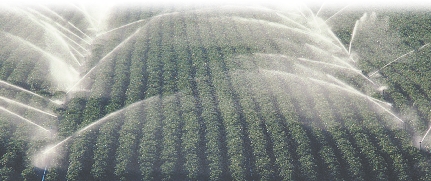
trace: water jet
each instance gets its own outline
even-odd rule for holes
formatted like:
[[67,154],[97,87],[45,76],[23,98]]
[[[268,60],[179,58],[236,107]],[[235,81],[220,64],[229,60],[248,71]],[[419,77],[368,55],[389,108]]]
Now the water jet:
[[27,108],[28,109],[30,109],[46,115],[50,115],[49,116],[57,118],[57,116],[52,114],[45,111],[43,111],[34,107],[26,105],[26,104],[21,103],[17,101],[12,100],[2,96],[0,96],[0,99],[12,104]]
[[112,50],[106,54],[103,58],[99,60],[97,64],[90,69],[86,74],[77,81],[76,82],[76,83],[67,90],[66,93],[67,94],[71,91],[85,79],[89,74],[93,72],[95,68],[102,64],[106,58],[110,56],[112,53],[116,51],[120,48],[126,43],[133,37],[142,29],[140,28],[138,28],[135,32],[121,42]]
[[39,125],[34,122],[19,115],[1,106],[0,105],[0,110],[14,116],[19,118],[19,119],[23,120],[28,123],[33,125],[41,129],[46,132],[51,133],[51,131]]

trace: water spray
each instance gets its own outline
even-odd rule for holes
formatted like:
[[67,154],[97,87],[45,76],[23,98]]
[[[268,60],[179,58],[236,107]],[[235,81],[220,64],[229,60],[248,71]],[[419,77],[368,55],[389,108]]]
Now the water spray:
[[134,24],[135,24],[148,20],[148,18],[143,19],[139,20],[126,24],[116,28],[114,28],[110,30],[100,33],[99,33],[95,36],[99,36],[110,33],[111,32],[124,28],[128,26],[130,26]]
[[406,56],[416,51],[414,50],[413,50],[409,51],[409,52],[402,55],[392,61],[385,65],[383,67],[376,71],[370,74],[369,77],[371,77],[377,73],[378,72],[385,68],[393,63]]
[[[44,25],[48,27],[53,27],[50,29],[46,29],[49,30],[54,31],[59,34],[66,38],[67,40],[71,41],[71,42],[79,47],[86,52],[88,52],[88,50],[79,43],[74,40],[62,32],[48,24],[49,23],[44,22]],[[78,36],[76,35],[74,36],[76,36],[81,40],[88,44],[89,45],[91,44]]]
[[356,21],[355,25],[352,31],[352,34],[351,39],[349,43],[349,45],[348,52],[350,56],[351,53],[351,49],[352,43],[356,34],[356,31],[359,24],[359,21]]
[[73,50],[80,56],[84,58],[85,56],[75,48],[72,46],[68,46]]
[[305,62],[308,62],[318,64],[329,66],[341,69],[344,69],[356,72],[357,72],[360,70],[354,69],[347,67],[342,66],[330,63],[324,62],[313,60],[308,59],[304,58],[299,58],[297,59]]
[[329,20],[337,15],[349,6],[351,5],[349,4],[347,5],[341,9],[331,16],[325,20],[325,23],[329,21]]
[[[358,73],[362,78],[363,78],[368,81],[374,85],[376,85],[376,83],[370,79],[370,78],[363,74],[361,70],[356,69],[351,65],[346,62],[341,60],[337,57],[333,56],[334,59],[339,61],[339,62],[343,63],[353,69],[358,70],[354,72]],[[351,60],[353,60],[352,58]]]
[[54,11],[44,5],[40,3],[38,5],[44,9],[48,11],[59,18],[64,21],[66,21],[64,18]]
[[25,108],[33,110],[47,115],[57,118],[57,116],[52,114],[45,111],[43,111],[34,107],[26,105],[26,104],[21,103],[17,101],[12,100],[2,96],[0,96],[0,100],[1,99],[9,103],[10,103],[21,106],[21,107],[25,107]]
[[74,50],[79,54],[82,54],[72,46],[71,46],[63,39],[61,35],[66,36],[66,35],[60,32],[56,29],[50,25],[44,22],[45,23],[47,27],[45,27],[46,30],[51,32],[53,36],[55,36],[60,43],[67,49],[69,53],[75,61],[79,66],[83,66],[81,64],[76,57],[69,48],[73,49]]
[[299,6],[298,8],[297,6],[296,10],[300,13],[302,17],[304,17],[305,20],[307,20],[307,18],[302,12]]
[[101,63],[103,63],[106,58],[108,57],[114,52],[118,49],[124,44],[127,42],[138,33],[141,29],[142,28],[138,28],[135,32],[128,37],[120,43],[112,50],[108,53],[101,59],[99,61],[96,65],[92,68],[80,79],[70,88],[67,90],[66,94],[67,94],[71,91],[85,79],[89,74],[93,72],[94,69],[98,67]]
[[52,100],[42,96],[33,92],[23,88],[9,83],[2,80],[0,80],[0,84],[2,84],[15,89],[25,92],[37,97],[47,100],[55,104],[59,105],[58,103]]
[[32,48],[42,54],[46,56],[52,60],[62,62],[62,59],[61,59],[46,51],[34,44],[20,37],[10,33],[6,32],[1,32],[4,34],[8,37],[10,38],[18,41],[24,43],[24,45],[26,45]]
[[[66,28],[57,22],[54,21],[50,18],[33,9],[29,8],[27,8],[27,10],[39,15],[40,16],[53,23],[58,27],[66,31],[72,35],[83,41],[89,45],[92,44],[90,43],[79,36],[78,35],[67,28]],[[90,37],[83,32],[78,28],[72,24],[68,21],[67,21],[69,25],[70,25],[86,36],[91,39]],[[62,17],[60,18],[64,21],[65,21]],[[34,20],[33,20],[34,22],[36,21]],[[57,15],[59,16],[58,13]]]
[[51,131],[39,125],[34,122],[19,115],[1,106],[0,105],[0,110],[10,114],[23,120],[26,121],[26,122],[36,126],[41,129],[47,132],[51,132]]
[[323,7],[325,4],[325,2],[323,3],[322,4],[317,12],[315,16],[317,17],[322,9],[323,9]]
[[277,12],[276,14],[282,18],[298,26],[302,28],[303,29],[308,30],[310,29],[305,26],[297,22],[286,16],[282,14]]
[[309,79],[319,83],[332,86],[342,90],[356,94],[367,99],[371,102],[378,106],[386,112],[392,116],[399,121],[403,123],[404,123],[404,121],[389,110],[384,107],[377,102],[376,99],[375,99],[364,94],[359,92],[360,91],[353,90],[350,88],[345,88],[335,84],[321,80],[318,80],[313,78],[309,78]]
[[[343,44],[335,34],[329,29],[328,30],[329,34],[337,41],[339,45],[345,52],[349,57],[350,55],[350,53],[349,52]],[[352,61],[354,61],[353,59]]]
[[85,11],[81,8],[72,3],[69,3],[78,10],[82,12],[83,13],[85,17],[91,25],[92,27],[96,29],[96,27],[94,23],[95,19],[91,16],[89,15],[87,11]]
[[[139,101],[129,105],[127,107],[123,108],[111,113],[96,121],[95,121],[92,123],[77,131],[70,136],[59,142],[53,146],[47,148],[41,152],[43,156],[46,156],[46,154],[54,153],[56,148],[61,146],[67,142],[75,137],[79,136],[79,135],[88,130],[109,120],[113,117],[126,110],[130,109],[134,107],[142,104],[150,99],[152,98],[150,98],[148,99]],[[156,97],[158,96],[154,96],[154,98]]]
[[82,41],[89,45],[91,45],[91,43],[82,38],[75,33],[61,25],[57,22],[55,22],[55,25],[71,34],[72,35],[76,37]]
[[431,129],[431,125],[423,137],[420,142],[423,142],[426,137],[430,131]]
[[420,50],[428,46],[429,46],[430,43],[426,43],[426,44],[422,46],[419,48],[417,49]]
[[383,104],[385,104],[391,107],[392,107],[392,104],[391,104],[387,102],[382,101],[378,99],[376,99],[367,95],[366,95],[359,91],[347,84],[332,76],[333,75],[326,74],[326,76],[330,78],[336,82],[340,85],[350,90],[355,92],[355,93],[360,95],[363,96],[367,97],[367,98],[377,102],[379,102]]
[[[63,33],[58,31],[57,29],[53,27],[49,24],[44,21],[40,20],[38,20],[35,16],[30,13],[20,9],[15,9],[27,15],[30,20],[36,24],[40,26],[46,30],[52,33],[53,29],[57,31],[66,38],[68,39],[79,46],[80,46],[79,44],[67,36]],[[36,11],[32,9],[28,8],[27,9],[27,10],[39,15],[39,16],[43,17],[49,21],[53,22],[59,27],[65,30],[73,35],[77,37],[88,44],[91,44],[68,29],[64,27],[56,22],[54,22],[51,18],[47,17]],[[87,51],[84,47],[83,49],[86,51]],[[48,28],[51,27],[51,29]],[[82,46],[80,47],[82,48]]]
[[92,39],[89,36],[80,29],[75,26],[75,25],[70,22],[66,20],[61,16],[57,13],[49,8],[41,4],[37,4],[46,10],[48,11],[55,16],[59,18],[65,22],[66,22],[71,26],[81,33],[89,39]]
[[93,40],[93,38],[92,38],[85,33],[80,29],[73,24],[71,22],[67,21],[68,24],[77,30],[82,34],[88,38],[88,39]]
[[312,32],[294,27],[290,27],[285,25],[285,24],[280,23],[276,23],[264,20],[251,18],[246,18],[234,16],[232,16],[231,19],[237,21],[249,22],[251,23],[262,24],[279,28],[281,28],[293,31],[299,33],[301,33],[307,35],[313,36],[313,32]]

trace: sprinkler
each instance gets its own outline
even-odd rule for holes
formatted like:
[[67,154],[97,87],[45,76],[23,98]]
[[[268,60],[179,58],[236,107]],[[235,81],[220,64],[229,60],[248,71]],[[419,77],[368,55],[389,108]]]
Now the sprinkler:
[[45,179],[47,168],[48,167],[45,167],[42,178],[42,181],[46,180]]

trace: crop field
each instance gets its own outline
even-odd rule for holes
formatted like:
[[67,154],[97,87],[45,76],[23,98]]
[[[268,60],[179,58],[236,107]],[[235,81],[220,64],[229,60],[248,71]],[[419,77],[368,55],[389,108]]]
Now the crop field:
[[220,4],[210,6],[194,4],[180,5],[139,4],[131,6],[111,5],[93,7],[76,4],[60,5],[1,5],[0,10],[0,180],[186,180],[427,180],[431,179],[430,129],[431,109],[431,44],[431,10],[363,8],[321,6],[317,7],[287,3],[254,5]]

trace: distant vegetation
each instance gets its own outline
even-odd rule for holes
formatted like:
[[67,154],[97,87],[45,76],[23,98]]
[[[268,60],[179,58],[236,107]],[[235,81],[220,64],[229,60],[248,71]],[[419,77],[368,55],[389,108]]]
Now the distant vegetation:
[[[95,72],[81,83],[82,90],[75,90],[68,94],[56,87],[46,71],[49,63],[42,61],[46,56],[20,43],[9,43],[6,35],[1,37],[0,62],[0,79],[52,99],[68,97],[64,105],[52,104],[50,100],[0,85],[0,95],[36,107],[51,109],[59,117],[39,116],[32,110],[24,109],[2,99],[1,106],[48,128],[58,130],[53,139],[28,139],[35,128],[20,121],[14,115],[0,113],[0,180],[41,180],[45,168],[34,167],[33,156],[46,146],[73,135],[73,140],[64,144],[59,150],[63,155],[46,173],[45,180],[431,180],[430,154],[413,146],[412,139],[414,133],[422,133],[427,130],[430,117],[430,45],[380,71],[381,77],[376,78],[388,86],[384,94],[374,90],[373,97],[393,104],[393,109],[401,118],[408,117],[406,131],[402,124],[361,96],[337,87],[336,81],[343,81],[362,92],[369,91],[369,83],[355,72],[347,72],[310,63],[312,68],[303,68],[307,63],[294,63],[289,56],[309,55],[318,60],[310,50],[290,45],[307,43],[311,37],[289,36],[288,31],[273,24],[282,22],[291,26],[295,25],[271,12],[255,10],[244,11],[212,10],[153,6],[149,7],[116,7],[107,20],[108,30],[146,18],[140,23],[98,37],[89,30],[84,31],[95,38],[94,43],[86,47],[90,52],[86,57],[85,71],[80,72],[81,76],[96,65]],[[408,51],[416,50],[430,41],[431,33],[426,31],[431,23],[427,12],[411,12],[403,14],[381,13],[389,17],[389,33],[396,35],[399,49],[389,56],[387,52],[365,52],[372,49],[379,50],[379,44],[367,44],[367,39],[358,40],[358,67],[368,75]],[[42,31],[26,34],[20,30],[28,26],[29,21],[8,11],[2,14],[0,28],[28,40],[44,36]],[[309,77],[304,78],[294,73],[312,71],[320,67],[335,77],[331,86],[317,83]],[[52,9],[83,30],[89,24],[81,11],[63,11]],[[108,115],[109,120],[76,135],[77,131]],[[333,32],[347,45],[351,37],[341,30]],[[333,55],[342,57],[340,50],[328,48]],[[121,47],[103,60],[121,42]],[[39,42],[41,47],[48,47],[47,43]],[[136,32],[136,36],[123,42]],[[45,10],[41,9],[42,14],[50,14]]]

